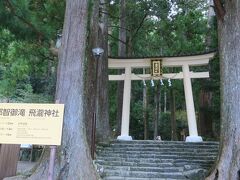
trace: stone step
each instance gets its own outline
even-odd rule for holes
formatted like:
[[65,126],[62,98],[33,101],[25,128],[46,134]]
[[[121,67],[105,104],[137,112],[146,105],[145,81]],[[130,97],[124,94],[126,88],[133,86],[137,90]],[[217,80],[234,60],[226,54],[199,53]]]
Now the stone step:
[[167,167],[148,167],[132,166],[106,166],[108,165],[104,166],[104,170],[107,171],[105,170],[110,170],[127,171],[133,171],[150,172],[183,172],[184,167],[173,167],[175,166]]
[[213,161],[207,161],[209,162],[203,161],[187,161],[183,159],[181,161],[177,162],[172,162],[174,163],[168,162],[169,163],[157,162],[136,162],[116,161],[112,161],[96,160],[95,162],[100,165],[107,166],[130,166],[147,167],[169,167],[173,166],[178,167],[183,167],[184,165],[188,165],[197,166],[195,165],[205,168],[209,168],[215,162]]
[[111,151],[105,150],[107,151],[98,152],[98,156],[121,156],[125,155],[132,156],[130,155],[134,156],[149,155],[149,154],[154,155],[175,155],[184,156],[188,155],[192,156],[196,155],[207,156],[216,156],[217,154],[217,152],[204,152],[206,151],[198,152],[190,152],[180,151],[182,152],[174,151],[169,151],[171,152],[165,151],[133,151]]
[[124,161],[108,161],[100,160],[96,160],[96,164],[97,163],[101,165],[105,165],[118,166],[131,166],[148,167],[166,167],[173,166],[173,164],[171,163],[155,162],[154,163],[150,162],[146,162],[148,160],[145,160],[145,162],[137,162],[131,161],[133,162],[129,161],[128,162]]
[[121,149],[131,149],[129,150],[141,148],[142,149],[155,149],[153,150],[160,149],[164,150],[175,149],[186,149],[203,150],[218,150],[218,146],[214,145],[204,146],[197,146],[175,145],[168,146],[162,145],[158,145],[152,144],[154,145],[112,145],[107,147],[103,147],[97,146],[97,149],[114,149],[112,150]]
[[184,142],[159,141],[114,141],[109,145],[104,144],[104,147],[98,146],[97,149],[97,158],[94,162],[103,168],[103,180],[150,180],[173,179],[171,180],[180,179],[190,179],[196,175],[200,177],[202,173],[206,173],[209,168],[214,164],[218,151],[219,143],[217,142],[188,143]]
[[[162,150],[167,149],[165,150],[174,149],[187,149],[185,150],[189,149],[204,150],[218,150],[218,146],[213,145],[205,146],[194,146],[188,145],[190,146],[184,145],[173,145],[169,146],[161,145],[154,145],[156,144],[150,145],[125,145],[121,144],[123,145],[113,145],[105,148],[108,149],[114,149],[112,150],[121,149],[127,149],[125,150],[130,149],[130,150],[135,149],[140,149],[138,148],[145,149],[164,149]],[[98,149],[100,149],[99,147]]]
[[132,151],[135,150],[139,150],[139,147],[142,150],[147,151],[145,150],[152,151],[160,150],[165,151],[165,150],[167,151],[171,150],[175,151],[182,150],[192,150],[198,151],[202,150],[213,151],[218,151],[218,146],[215,146],[215,145],[211,147],[207,146],[201,146],[197,147],[189,146],[170,146],[168,147],[163,145],[161,146],[154,146],[156,145],[150,146],[142,146],[138,145],[140,146],[118,146],[100,147],[98,145],[97,150],[114,150],[112,151],[119,150],[128,150]]
[[139,151],[135,149],[133,150],[113,150],[108,149],[104,150],[95,152],[98,154],[96,155],[117,154],[134,154],[138,155],[142,154],[154,154],[158,155],[163,154],[177,154],[181,155],[190,154],[209,155],[214,155],[214,157],[217,153],[218,155],[218,151],[208,151],[204,150],[200,151],[191,150],[193,151],[179,150],[180,151],[175,150],[171,151],[171,150],[153,150],[143,150],[139,149]]
[[156,159],[152,158],[144,159],[134,158],[130,158],[126,161],[125,159],[120,159],[123,161],[117,161],[107,160],[103,158],[99,157],[95,160],[95,161],[99,163],[104,162],[108,162],[106,163],[113,162],[128,163],[132,165],[137,164],[141,164],[139,163],[144,164],[142,163],[151,164],[149,163],[155,164],[153,163],[160,165],[162,164],[163,166],[172,165],[172,163],[175,161],[172,159]]
[[219,143],[214,142],[214,143],[209,142],[195,143],[180,142],[164,141],[159,141],[161,142],[155,141],[149,141],[146,143],[144,143],[140,141],[131,142],[127,141],[117,141],[105,146],[101,146],[101,147],[118,146],[164,146],[168,147],[175,146],[183,146],[190,147],[188,146],[194,147],[198,147],[215,146],[219,146]]
[[97,158],[102,159],[108,161],[122,161],[128,161],[128,159],[137,158],[145,159],[149,158],[160,159],[172,159],[176,160],[178,159],[195,160],[210,160],[214,161],[216,158],[217,157],[212,155],[207,156],[201,155],[170,155],[161,155],[149,154],[141,155],[125,154],[121,154],[123,155],[116,156],[112,155],[106,156],[100,156]]
[[124,171],[112,170],[108,170],[104,173],[106,173],[106,176],[115,176],[126,177],[143,178],[172,178],[179,179],[177,178],[183,179],[185,178],[184,174],[181,172],[149,172],[132,171]]
[[199,145],[219,145],[219,142],[213,141],[209,141],[197,142],[193,142],[177,141],[167,141],[151,140],[135,140],[127,141],[115,140],[110,143],[111,144],[131,144],[129,145],[138,144],[166,144],[164,145],[169,144],[182,144]]
[[[113,157],[108,156],[110,157],[104,156],[97,156],[97,160],[111,161],[116,160],[124,162],[144,162],[161,163],[171,163],[175,161],[175,159],[169,158],[160,158],[162,159],[153,157],[146,158],[144,157],[117,157],[111,156]],[[183,159],[185,158],[180,158]]]
[[107,176],[109,177],[105,177],[104,180],[186,180],[186,178],[184,179],[176,178],[178,179],[168,178],[142,178],[130,177],[126,177],[112,176]]

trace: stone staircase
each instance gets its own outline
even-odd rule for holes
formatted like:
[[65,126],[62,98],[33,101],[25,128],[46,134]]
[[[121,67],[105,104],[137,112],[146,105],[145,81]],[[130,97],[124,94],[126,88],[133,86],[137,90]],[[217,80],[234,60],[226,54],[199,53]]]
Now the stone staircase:
[[152,141],[148,140],[140,141],[135,140],[133,141],[114,141],[109,145],[102,145],[97,147],[97,156],[95,163],[98,171],[103,180],[146,180],[177,179],[184,179],[199,180],[203,179],[213,164],[217,156],[219,143],[215,142],[189,143],[177,141]]

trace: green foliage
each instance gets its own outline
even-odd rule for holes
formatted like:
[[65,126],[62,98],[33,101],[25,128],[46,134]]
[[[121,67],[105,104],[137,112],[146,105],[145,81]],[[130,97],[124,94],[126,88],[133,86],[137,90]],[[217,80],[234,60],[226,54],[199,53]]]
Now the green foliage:
[[[46,90],[44,86],[40,87],[39,79],[45,78],[47,77],[43,74],[47,74],[48,66],[47,61],[43,61],[38,55],[37,51],[41,51],[45,49],[40,47],[36,51],[37,45],[27,41],[21,40],[16,39],[15,35],[13,35],[10,31],[6,29],[2,29],[0,32],[1,41],[0,50],[0,55],[1,59],[0,64],[0,96],[17,101],[22,100],[22,102],[29,101],[31,100],[26,100],[32,97],[33,102],[37,99],[33,93],[35,92],[42,93],[45,91],[45,93],[48,97]],[[39,86],[36,86],[35,83],[39,83]],[[35,77],[34,83],[31,81]],[[53,78],[49,78],[49,82],[50,80]]]
[[62,29],[63,24],[63,20],[65,9],[64,11],[65,5],[65,1],[49,0],[51,1],[34,0],[36,1],[28,0],[23,0],[19,1],[15,0],[11,0],[7,1],[0,1],[0,21],[4,23],[2,23],[2,27],[8,29],[15,34],[18,38],[22,38],[32,40],[32,38],[48,40],[55,38],[58,30]]
[[[170,3],[170,1],[160,1],[157,0],[153,1],[127,1],[126,15],[127,25],[127,34],[128,38],[127,43],[129,54],[137,56],[149,56],[170,55],[174,55],[190,53],[195,53],[204,51],[206,47],[206,43],[205,41],[208,34],[208,28],[206,14],[207,6],[204,0],[195,1],[191,0],[186,3],[185,1],[177,1],[174,3]],[[110,42],[112,46],[111,52],[115,52],[111,55],[116,55],[118,41],[116,41],[118,34],[118,22],[115,18],[111,18],[110,21],[114,27],[112,30],[112,36],[117,37],[114,39],[110,38]],[[118,11],[116,8],[120,6],[117,3],[110,6],[111,13],[114,13],[114,17],[118,16]]]
[[131,107],[130,120],[131,118],[130,125],[130,133],[134,140],[135,139],[143,139],[144,137],[143,131],[144,133],[143,117],[142,113],[138,113],[141,112],[143,112],[143,108],[142,101],[140,98],[137,102],[131,103]]
[[117,113],[116,108],[117,110],[117,82],[111,82],[111,80],[108,84],[108,88],[112,90],[110,91],[109,92],[109,117],[110,127],[111,127],[113,131],[115,131],[117,127],[116,128],[117,124],[116,119]]
[[57,58],[52,55],[50,51],[50,47],[53,46],[57,33],[61,33],[64,18],[65,6],[65,1],[49,0],[51,1],[41,0],[24,0],[18,1],[16,0],[0,1],[0,22],[1,20],[0,29],[0,96],[14,101],[29,102],[45,102],[53,99],[55,89],[56,73]]
[[0,93],[5,96],[10,97],[14,95],[15,93],[16,88],[21,82],[28,81],[29,77],[29,73],[30,71],[28,63],[28,57],[24,52],[27,45],[26,43],[14,40],[13,41],[14,37],[8,30],[5,29],[0,32],[1,40],[3,42],[3,46],[1,46],[0,53],[1,60],[0,64],[1,68]]

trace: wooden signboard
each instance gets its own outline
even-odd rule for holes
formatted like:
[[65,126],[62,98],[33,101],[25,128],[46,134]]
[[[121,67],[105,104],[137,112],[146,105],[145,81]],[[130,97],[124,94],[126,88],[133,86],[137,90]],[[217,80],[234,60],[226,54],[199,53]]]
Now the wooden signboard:
[[8,103],[2,103],[0,106],[0,144],[26,144],[49,145],[61,145],[62,126],[63,120],[64,104],[22,104],[14,103],[16,104]]
[[0,179],[16,175],[18,156],[20,147],[21,146],[17,144],[27,144],[50,145],[60,145],[61,143],[62,129],[64,109],[64,104],[36,104],[4,103],[0,103],[0,162]]

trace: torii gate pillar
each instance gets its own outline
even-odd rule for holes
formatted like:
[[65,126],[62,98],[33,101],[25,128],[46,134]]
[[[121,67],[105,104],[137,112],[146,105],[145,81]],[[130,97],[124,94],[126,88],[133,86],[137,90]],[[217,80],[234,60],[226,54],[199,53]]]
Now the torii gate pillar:
[[189,136],[187,136],[186,141],[187,142],[202,142],[203,140],[201,136],[198,136],[197,124],[196,120],[195,111],[194,105],[193,98],[192,88],[190,75],[189,66],[188,64],[182,66],[183,74],[184,87],[185,97],[186,106],[188,123],[189,132]]
[[131,67],[126,67],[125,70],[124,86],[123,99],[122,118],[121,131],[121,135],[116,138],[119,140],[132,140],[132,138],[133,137],[129,136],[129,126],[130,120],[129,122],[130,114],[130,107],[131,89]]

